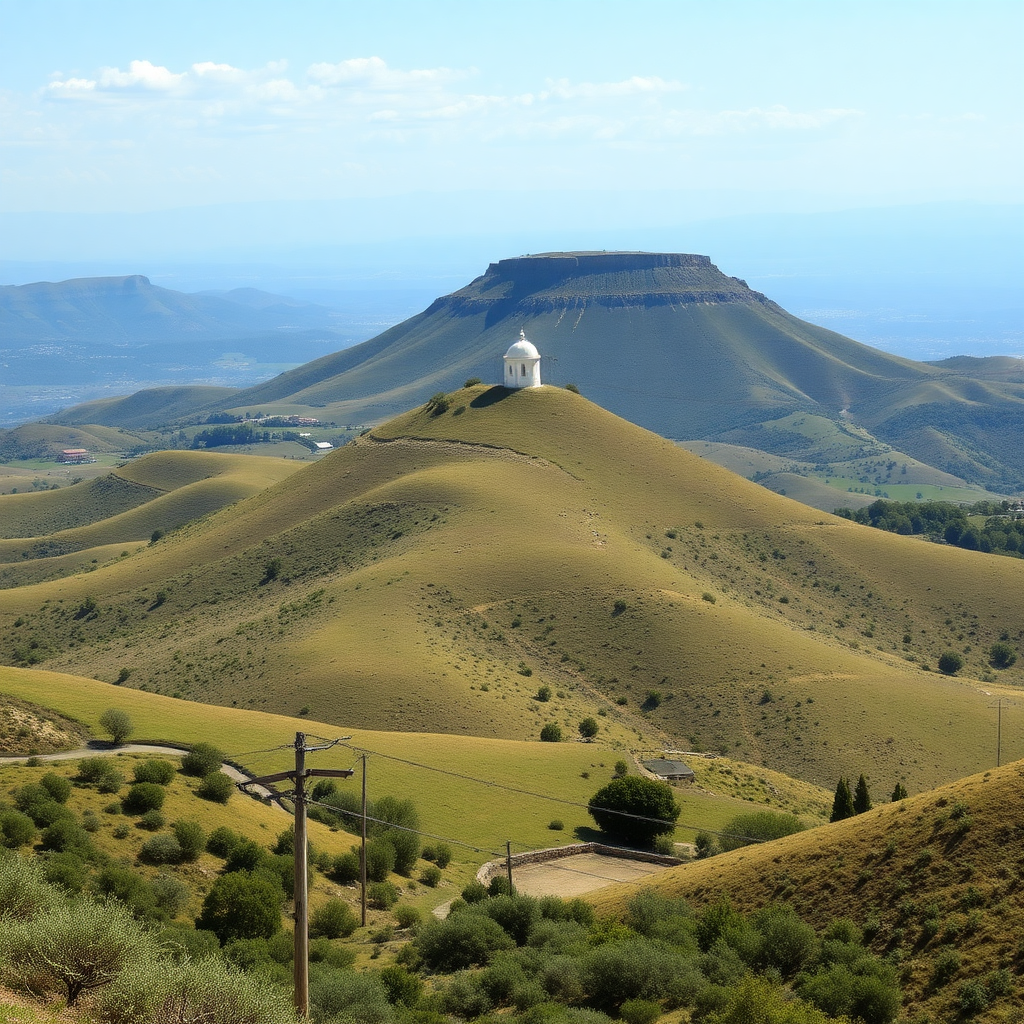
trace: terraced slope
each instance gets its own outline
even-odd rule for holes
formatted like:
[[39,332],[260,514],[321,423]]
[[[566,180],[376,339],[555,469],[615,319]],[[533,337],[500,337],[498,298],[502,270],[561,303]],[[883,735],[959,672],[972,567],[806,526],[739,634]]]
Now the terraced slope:
[[[306,707],[319,719],[348,727],[535,738],[546,721],[558,721],[570,736],[583,716],[596,715],[609,742],[623,746],[661,741],[682,749],[714,749],[832,788],[836,773],[872,772],[878,785],[904,778],[912,789],[968,774],[991,759],[994,724],[990,692],[1023,679],[1020,664],[996,676],[986,665],[987,649],[1005,631],[1018,646],[1024,621],[1018,562],[871,531],[771,494],[561,389],[513,392],[480,386],[459,391],[443,416],[420,407],[254,496],[85,575],[0,593],[0,652],[9,663],[32,657],[47,667],[113,680],[127,667],[132,685],[200,701],[293,714]],[[970,681],[925,671],[948,646],[963,651]],[[550,701],[535,700],[540,685],[551,686]]]

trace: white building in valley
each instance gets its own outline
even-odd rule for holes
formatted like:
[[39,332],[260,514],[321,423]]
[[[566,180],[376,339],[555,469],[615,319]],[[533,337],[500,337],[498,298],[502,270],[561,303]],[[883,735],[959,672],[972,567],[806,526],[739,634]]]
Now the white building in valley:
[[519,340],[509,347],[504,356],[504,383],[506,387],[519,389],[541,386],[540,362],[541,357],[535,346],[525,338],[525,332],[521,330]]

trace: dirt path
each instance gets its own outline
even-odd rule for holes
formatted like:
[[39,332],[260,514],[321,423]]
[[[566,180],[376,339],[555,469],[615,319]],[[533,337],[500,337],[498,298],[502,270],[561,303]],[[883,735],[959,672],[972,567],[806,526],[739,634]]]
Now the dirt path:
[[[103,741],[92,741],[85,747],[50,754],[10,756],[0,757],[0,766],[24,762],[33,757],[40,761],[74,760],[92,756],[115,756],[122,753],[144,753],[165,754],[179,757],[187,752],[187,748],[163,745],[126,743],[117,747]],[[229,764],[222,764],[220,770],[235,782],[248,782],[252,776]],[[276,799],[276,795],[263,786],[250,786],[246,792],[272,802],[276,806],[283,811]]]

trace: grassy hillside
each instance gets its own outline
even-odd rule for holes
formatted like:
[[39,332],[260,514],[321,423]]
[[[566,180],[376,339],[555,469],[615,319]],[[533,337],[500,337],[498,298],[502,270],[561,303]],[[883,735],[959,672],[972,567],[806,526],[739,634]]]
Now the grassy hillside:
[[[863,928],[875,952],[884,952],[900,966],[905,997],[913,1009],[909,1019],[1001,1021],[1018,1020],[1024,1009],[1021,930],[1022,838],[1020,823],[1024,814],[1024,762],[1019,761],[897,803],[884,804],[857,817],[755,847],[749,847],[664,872],[651,883],[660,893],[689,900],[696,909],[725,898],[744,912],[778,901],[790,901],[802,916],[819,928],[836,918],[849,918]],[[964,986],[983,984],[992,996],[987,1010],[961,1017],[960,1008]],[[635,890],[616,885],[593,897],[600,911],[621,913]]]
[[[1015,562],[877,532],[821,514],[747,482],[564,391],[550,388],[516,393],[478,387],[458,392],[444,415],[416,409],[266,490],[82,576],[0,592],[3,658],[112,680],[128,669],[130,685],[193,700],[295,715],[300,710],[343,727],[532,739],[552,720],[573,736],[582,717],[597,715],[603,740],[617,748],[664,743],[678,749],[715,750],[831,788],[837,774],[868,772],[878,787],[903,779],[914,790],[969,773],[991,763],[995,725],[990,693],[1023,680],[1021,664],[997,675],[987,667],[987,650],[1004,631],[1021,644],[1021,594]],[[949,646],[964,652],[964,679],[929,671]],[[1004,737],[1004,756],[1023,756],[1019,738]],[[536,700],[540,685],[550,686],[551,700]]]

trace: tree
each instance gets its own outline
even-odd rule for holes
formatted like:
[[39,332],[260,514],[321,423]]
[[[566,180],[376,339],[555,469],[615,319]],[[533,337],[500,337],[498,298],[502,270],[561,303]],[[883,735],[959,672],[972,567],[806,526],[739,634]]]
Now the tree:
[[281,909],[285,894],[279,882],[266,874],[244,871],[235,871],[218,877],[204,900],[202,912],[196,923],[196,927],[214,932],[222,944],[237,938],[269,938],[281,928]]
[[1011,667],[1015,662],[1017,657],[1016,653],[1010,645],[1004,641],[998,641],[992,645],[989,652],[990,658],[990,664],[993,668],[1000,669],[1005,669]]
[[375,802],[373,815],[378,821],[371,824],[371,836],[375,838],[384,838],[394,848],[395,856],[393,871],[406,876],[410,875],[419,856],[421,843],[418,834],[420,823],[413,800],[386,796]]
[[723,834],[718,838],[722,851],[730,851],[752,843],[769,841],[804,830],[805,826],[796,815],[769,811],[758,811],[737,815],[724,826]]
[[954,675],[963,667],[963,658],[958,652],[950,650],[943,653],[938,660],[938,668],[943,674]]
[[560,727],[557,723],[547,723],[542,729],[540,735],[540,739],[545,742],[560,742],[562,739],[562,731]]
[[598,724],[595,718],[591,717],[587,717],[579,723],[579,732],[582,738],[589,740],[596,736],[599,730]]
[[865,776],[861,773],[856,787],[853,800],[853,806],[855,814],[861,814],[871,809],[872,804]]
[[621,842],[633,845],[650,846],[656,837],[673,831],[680,812],[672,790],[667,784],[638,776],[628,776],[614,779],[591,798],[588,805],[589,812],[600,829]]
[[841,777],[836,788],[830,822],[834,822],[854,816],[855,812],[853,800],[848,781],[845,777]]
[[897,802],[907,798],[908,794],[907,790],[903,783],[898,781],[895,786],[891,799],[892,802]]
[[103,713],[98,721],[101,727],[111,735],[112,741],[116,745],[123,744],[133,730],[133,724],[127,713],[121,709],[115,708],[110,708]]

